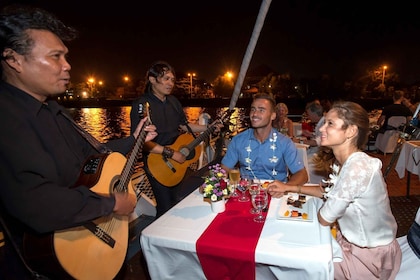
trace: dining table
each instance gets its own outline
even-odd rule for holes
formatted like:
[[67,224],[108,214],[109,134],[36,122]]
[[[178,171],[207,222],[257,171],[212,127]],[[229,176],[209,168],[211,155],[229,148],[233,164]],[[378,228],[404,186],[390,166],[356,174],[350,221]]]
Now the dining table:
[[[254,214],[250,214],[251,202],[239,202],[233,198],[229,198],[226,203],[226,211],[222,213],[213,213],[209,204],[197,188],[172,208],[153,222],[142,231],[140,241],[143,254],[146,260],[148,269],[151,279],[217,279],[213,277],[207,277],[201,262],[202,258],[197,251],[197,243],[202,241],[204,233],[208,231],[212,224],[223,215],[228,215],[229,221],[222,224],[219,229],[229,242],[217,239],[210,241],[217,245],[216,255],[235,256],[241,256],[246,244],[240,243],[233,246],[231,241],[249,233],[248,229],[255,225],[253,219]],[[289,196],[285,195],[281,198],[271,198],[267,212],[265,221],[261,226],[261,231],[256,238],[256,245],[252,253],[255,263],[255,270],[254,275],[248,275],[245,279],[334,279],[334,268],[333,261],[340,261],[340,252],[337,248],[338,244],[332,236],[330,227],[321,225],[317,218],[317,210],[322,206],[323,200],[306,195],[306,203],[307,219],[295,219],[285,216],[284,207]],[[217,263],[219,257],[215,257],[213,265],[207,270],[216,270],[223,266],[223,260]],[[225,277],[222,279],[234,279],[235,277]],[[246,210],[238,210],[239,206]]]
[[400,179],[405,178],[405,171],[407,171],[406,195],[408,198],[410,195],[411,173],[412,174],[418,175],[420,180],[420,140],[412,140],[410,141],[405,141],[402,145],[400,153],[396,164],[395,169]]

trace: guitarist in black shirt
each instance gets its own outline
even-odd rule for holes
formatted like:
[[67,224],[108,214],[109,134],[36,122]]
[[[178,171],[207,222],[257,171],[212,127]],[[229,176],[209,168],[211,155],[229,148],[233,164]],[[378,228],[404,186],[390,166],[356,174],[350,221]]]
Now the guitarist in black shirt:
[[[180,180],[185,176],[185,168],[189,165],[190,161],[194,161],[196,156],[195,150],[182,149],[177,143],[177,138],[181,144],[187,145],[189,140],[194,140],[191,132],[203,132],[216,131],[222,126],[218,124],[214,124],[209,128],[203,125],[188,123],[182,106],[178,99],[171,94],[174,87],[176,78],[174,68],[165,61],[157,61],[151,66],[146,75],[145,93],[133,102],[131,110],[131,129],[134,130],[142,116],[144,104],[148,102],[150,106],[152,123],[156,126],[158,135],[153,142],[149,142],[145,144],[145,150],[149,153],[145,153],[143,158],[144,168],[153,190],[157,205],[157,212],[156,217],[160,216],[177,203],[177,194]],[[180,135],[180,131],[186,132],[190,133]],[[176,178],[175,182],[172,182],[171,178]],[[187,143],[183,137],[188,137]]]
[[[131,186],[119,184],[115,189],[111,182],[118,177],[126,159],[125,155],[132,150],[133,144],[151,140],[156,136],[155,127],[143,125],[145,120],[134,127],[132,135],[106,143],[106,147],[114,152],[100,155],[107,159],[115,159],[122,164],[120,169],[111,167],[105,176],[100,178],[95,187],[105,187],[98,191],[91,189],[92,185],[78,182],[78,178],[81,173],[92,175],[100,173],[101,157],[85,165],[86,159],[99,154],[97,147],[79,132],[65,109],[52,98],[63,94],[70,82],[70,73],[71,67],[67,60],[69,50],[64,43],[76,38],[77,32],[46,11],[28,7],[15,7],[9,6],[0,12],[0,128],[2,135],[0,142],[0,199],[2,227],[7,224],[12,236],[9,240],[16,240],[19,247],[23,231],[35,237],[54,236],[54,242],[40,244],[36,250],[24,250],[24,255],[28,258],[30,253],[39,253],[39,259],[45,259],[47,255],[40,253],[53,248],[56,259],[35,269],[54,279],[64,279],[60,276],[53,275],[51,269],[59,261],[62,268],[75,279],[112,279],[118,272],[124,260],[128,243],[128,215],[132,213],[136,205],[136,197]],[[102,220],[116,221],[112,232],[102,227]],[[111,256],[108,262],[96,249],[103,249]],[[17,271],[12,271],[14,279],[26,279]],[[12,263],[5,266],[10,270],[14,265],[13,258],[6,257],[6,261]],[[60,250],[67,246],[56,246],[61,241],[70,247],[70,251]],[[9,245],[12,243],[7,240],[6,253],[9,257]],[[91,241],[79,247],[79,241]],[[86,254],[93,254],[94,258],[90,258],[90,264]],[[82,239],[78,232],[88,233]],[[64,238],[55,238],[63,233]],[[118,230],[118,236],[112,233]]]

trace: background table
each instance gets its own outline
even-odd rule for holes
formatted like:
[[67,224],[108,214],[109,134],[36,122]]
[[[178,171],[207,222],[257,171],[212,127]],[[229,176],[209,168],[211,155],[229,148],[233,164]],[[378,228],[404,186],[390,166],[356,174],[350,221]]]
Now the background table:
[[411,173],[418,175],[420,180],[420,141],[405,141],[402,147],[400,153],[395,169],[398,174],[399,178],[404,178],[406,169],[408,173],[407,178],[407,189],[406,196],[409,197],[410,189]]
[[[314,198],[312,213],[313,221],[304,222],[300,221],[278,220],[277,213],[281,200],[273,198],[270,205],[269,212],[258,242],[255,255],[256,269],[256,279],[333,279],[333,264],[332,239],[329,227],[321,226],[318,222],[316,214],[318,208],[322,205],[322,200]],[[141,237],[141,246],[146,259],[151,279],[205,279],[196,251],[196,242],[203,232],[216,216],[217,214],[211,212],[210,204],[203,201],[202,195],[196,190],[154,222],[143,230]]]

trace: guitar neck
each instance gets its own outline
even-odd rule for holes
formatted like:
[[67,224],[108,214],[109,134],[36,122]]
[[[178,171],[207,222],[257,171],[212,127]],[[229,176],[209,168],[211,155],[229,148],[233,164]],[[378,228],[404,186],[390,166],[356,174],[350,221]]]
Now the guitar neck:
[[141,151],[143,149],[143,145],[145,141],[147,133],[148,132],[143,129],[147,126],[151,124],[150,120],[146,120],[137,138],[133,148],[127,160],[120,178],[119,191],[123,191],[127,189],[129,183],[134,172],[135,166]]
[[189,144],[188,143],[187,148],[190,152],[192,150],[203,141],[210,136],[210,135],[215,129],[215,127],[214,126],[210,126],[207,130],[203,132],[198,136]]

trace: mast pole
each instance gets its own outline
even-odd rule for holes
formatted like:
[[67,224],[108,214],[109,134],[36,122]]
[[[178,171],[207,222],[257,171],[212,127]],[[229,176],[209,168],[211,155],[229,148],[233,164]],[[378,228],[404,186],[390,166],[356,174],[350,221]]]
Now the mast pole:
[[263,0],[259,12],[253,31],[252,35],[245,54],[242,63],[234,89],[231,99],[229,109],[232,111],[235,107],[242,87],[246,73],[248,69],[257,42],[261,31],[264,24],[265,18],[272,0]]

